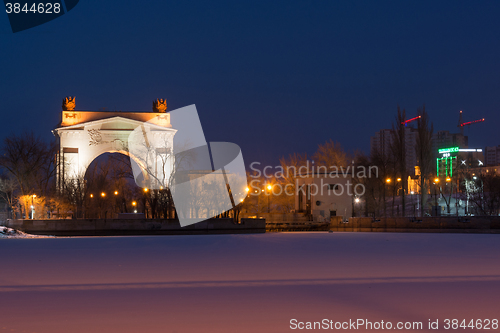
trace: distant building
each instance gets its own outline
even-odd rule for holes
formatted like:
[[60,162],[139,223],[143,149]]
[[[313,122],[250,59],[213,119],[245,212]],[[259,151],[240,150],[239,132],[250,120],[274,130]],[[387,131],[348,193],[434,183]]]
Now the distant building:
[[451,147],[468,148],[468,136],[466,136],[461,133],[451,133],[448,131],[438,131],[433,134],[432,142],[433,146],[433,151],[437,151],[438,149]]
[[297,178],[297,189],[295,197],[295,206],[296,212],[302,212],[312,216],[315,221],[329,221],[330,217],[335,216],[342,216],[346,218],[352,217],[354,196],[353,195],[354,190],[352,180],[350,175],[339,175],[339,177],[334,177],[330,174],[311,174]]
[[468,148],[468,136],[466,136],[461,133],[451,133],[448,131],[438,131],[433,134],[432,141],[432,147],[433,157],[435,158],[439,157],[438,150],[440,149],[454,147],[458,147],[462,149]]
[[[375,133],[375,135],[371,137],[370,142],[370,149],[372,156],[378,152],[380,154],[386,159],[394,155],[391,148],[394,137],[394,131],[391,129],[384,129]],[[408,175],[414,175],[414,168],[417,164],[417,155],[416,151],[417,141],[417,130],[411,127],[405,127],[405,138],[406,168]]]
[[382,156],[387,157],[391,156],[392,154],[391,146],[393,138],[393,130],[389,129],[384,129],[375,133],[375,135],[371,137],[370,142],[370,147],[372,156],[378,151]]
[[486,147],[485,150],[484,154],[485,158],[485,165],[488,166],[493,166],[500,165],[500,145],[498,146],[494,147]]
[[489,174],[493,174],[500,175],[500,165],[497,165],[495,166],[480,167],[474,168],[470,168],[469,171],[470,172],[473,174],[475,173],[485,175]]
[[[453,147],[458,147],[462,149],[468,148],[468,137],[460,133],[451,133],[448,131],[438,131],[432,135],[432,150],[434,159],[440,156],[438,152],[439,149]],[[370,149],[372,156],[378,151],[384,158],[390,158],[393,154],[391,148],[394,132],[392,129],[384,129],[375,133],[375,135],[370,138]],[[409,176],[415,176],[415,167],[418,163],[417,153],[416,150],[418,139],[418,133],[417,129],[410,127],[405,127],[406,166],[407,172]],[[499,160],[493,164],[500,164],[500,146],[492,148],[499,149],[494,152]]]

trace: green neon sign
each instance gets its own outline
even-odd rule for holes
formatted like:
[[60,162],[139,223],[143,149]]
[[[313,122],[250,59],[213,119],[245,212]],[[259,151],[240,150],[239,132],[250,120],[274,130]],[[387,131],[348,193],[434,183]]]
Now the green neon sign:
[[442,164],[444,160],[444,162],[445,176],[448,177],[448,176],[452,177],[453,175],[453,160],[455,160],[458,158],[455,156],[451,156],[449,157],[437,158],[437,175],[439,178],[440,174],[440,169],[443,169],[443,167],[440,168],[440,164]]
[[448,153],[459,152],[459,147],[449,147],[451,148],[447,148],[439,149],[438,152],[441,153]]

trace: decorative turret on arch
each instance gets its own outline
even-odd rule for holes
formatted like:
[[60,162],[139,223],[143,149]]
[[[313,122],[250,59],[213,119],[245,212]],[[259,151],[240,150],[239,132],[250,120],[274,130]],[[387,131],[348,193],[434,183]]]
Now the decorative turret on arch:
[[63,100],[62,120],[53,133],[60,141],[59,159],[57,177],[57,187],[62,190],[65,181],[82,177],[93,160],[100,155],[108,152],[112,153],[117,152],[127,155],[139,163],[141,162],[129,153],[128,144],[129,135],[136,129],[140,127],[144,130],[149,130],[155,133],[154,137],[169,146],[169,153],[173,152],[173,138],[176,132],[170,122],[170,114],[165,112],[166,108],[166,100],[156,100],[159,102],[157,112],[120,112],[98,111],[75,111],[75,97]]

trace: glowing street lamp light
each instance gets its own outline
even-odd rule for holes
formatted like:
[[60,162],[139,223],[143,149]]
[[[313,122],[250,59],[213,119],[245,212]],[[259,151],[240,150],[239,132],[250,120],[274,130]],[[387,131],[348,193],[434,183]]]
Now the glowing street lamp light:
[[90,198],[93,198],[93,194],[90,194]]
[[148,188],[144,188],[143,192],[144,191],[146,193],[150,190]]
[[105,197],[106,195],[106,193],[102,192],[101,195],[101,197]]
[[134,207],[135,207],[137,203],[135,202],[137,201],[133,201],[132,204]]
[[35,210],[34,209],[34,198],[36,198],[36,194],[33,194],[32,197],[32,203],[31,207],[32,211],[32,219],[34,219]]
[[389,179],[388,177],[386,180],[386,184],[387,182],[389,184],[391,181],[390,177]]
[[397,181],[400,182],[401,180],[401,178],[397,178]]
[[[436,177],[434,180],[434,185],[436,185],[434,188],[435,204],[436,208],[438,206],[437,193],[437,184],[438,184],[440,180]],[[440,190],[441,192],[441,189]]]
[[117,195],[118,195],[118,191],[115,191],[114,194]]
[[271,184],[268,184],[266,187],[269,192],[268,195],[268,213],[270,213],[270,199],[272,188],[273,188]]

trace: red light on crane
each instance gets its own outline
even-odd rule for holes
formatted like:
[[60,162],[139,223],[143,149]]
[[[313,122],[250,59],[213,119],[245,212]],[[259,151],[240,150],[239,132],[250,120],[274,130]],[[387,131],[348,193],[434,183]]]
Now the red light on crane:
[[418,117],[415,117],[411,119],[401,122],[401,124],[406,126],[409,123],[416,120],[421,118],[421,116],[416,116]]
[[485,118],[481,118],[483,119],[480,119],[473,121],[462,123],[459,125],[462,127],[473,124],[481,122],[484,122],[485,120]]

